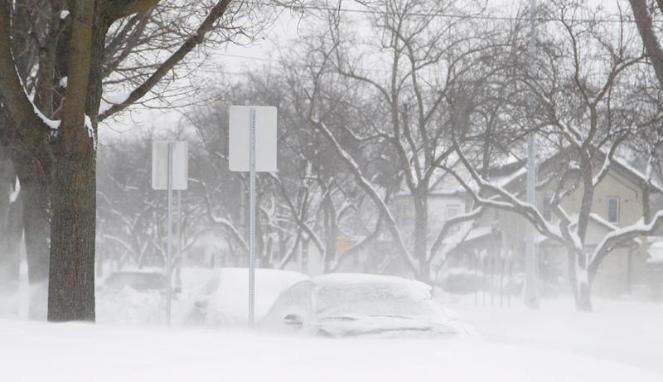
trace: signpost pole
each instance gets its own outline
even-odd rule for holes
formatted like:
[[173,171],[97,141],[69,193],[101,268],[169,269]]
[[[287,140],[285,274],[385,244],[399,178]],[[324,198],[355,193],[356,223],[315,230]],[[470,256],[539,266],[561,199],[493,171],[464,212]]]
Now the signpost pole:
[[177,190],[176,205],[177,215],[175,223],[175,239],[176,245],[175,258],[177,263],[175,279],[176,293],[181,289],[181,271],[183,259],[182,258],[182,236],[181,232],[182,216],[182,211],[181,190]]
[[167,179],[167,239],[166,274],[168,283],[167,288],[166,317],[167,326],[171,324],[172,286],[172,219],[173,197],[173,178],[172,174],[173,164],[173,143],[168,142],[168,155],[167,162],[168,164]]
[[248,218],[248,249],[249,253],[248,270],[248,323],[251,328],[255,322],[256,267],[257,263],[256,244],[257,205],[256,198],[256,192],[257,172],[272,172],[277,171],[277,108],[270,106],[245,106],[230,106],[229,111],[228,157],[230,171],[248,174],[249,179],[248,196],[249,201]]
[[[167,283],[166,290],[165,313],[165,321],[167,325],[171,325],[171,315],[173,295],[173,274],[174,260],[180,259],[181,245],[180,241],[181,203],[181,191],[187,189],[188,181],[188,147],[186,141],[160,141],[154,140],[152,146],[152,189],[162,191],[167,191],[166,241],[166,250],[164,266],[164,271]],[[178,265],[177,283],[180,287],[180,269]],[[174,206],[178,210],[177,222],[174,215]],[[173,192],[177,191],[176,200]],[[175,224],[176,233],[172,232]]]
[[255,318],[255,278],[256,256],[256,176],[256,110],[251,107],[250,114],[249,151],[250,149],[249,160],[249,168],[250,166],[249,180],[249,252],[249,325],[253,327]]

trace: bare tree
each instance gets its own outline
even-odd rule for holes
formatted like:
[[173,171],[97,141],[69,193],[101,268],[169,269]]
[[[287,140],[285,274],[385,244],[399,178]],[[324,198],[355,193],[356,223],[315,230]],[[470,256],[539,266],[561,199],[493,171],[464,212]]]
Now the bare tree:
[[19,191],[17,185],[17,178],[11,162],[7,148],[0,138],[0,293],[6,296],[10,296],[18,291],[19,275],[19,262],[20,256],[19,249],[20,239],[22,235],[22,202],[19,196]]
[[[635,73],[643,63],[643,56],[632,47],[633,32],[624,21],[615,28],[599,21],[600,12],[574,4],[551,4],[547,11],[552,22],[542,29],[541,38],[537,45],[536,71],[527,70],[528,66],[516,63],[521,68],[514,80],[523,85],[522,92],[532,99],[532,103],[522,103],[528,109],[527,128],[535,130],[556,159],[542,168],[538,188],[551,191],[541,205],[530,205],[522,200],[518,190],[505,188],[478,171],[478,162],[467,155],[460,143],[457,152],[471,176],[469,182],[457,175],[458,180],[479,204],[513,212],[526,218],[542,234],[566,247],[569,255],[569,277],[578,309],[591,310],[591,284],[603,259],[618,244],[653,231],[662,217],[659,213],[647,224],[639,222],[608,234],[596,248],[588,252],[586,247],[587,233],[597,188],[615,166],[616,155],[625,141],[639,131],[643,125],[632,102]],[[557,225],[546,220],[541,211],[543,204],[553,210],[558,220]],[[576,196],[580,201],[577,214],[568,213],[570,196]],[[573,17],[581,13],[587,20],[579,21]]]
[[[328,30],[315,53],[320,56],[317,73],[312,73],[313,89],[309,94],[311,122],[319,129],[349,168],[356,181],[375,205],[385,226],[389,230],[406,265],[420,280],[432,280],[431,264],[436,260],[440,241],[449,231],[445,228],[431,237],[429,221],[429,198],[437,179],[441,176],[440,165],[448,162],[454,151],[449,138],[452,130],[462,128],[468,102],[472,96],[472,83],[465,81],[468,73],[475,69],[486,48],[481,39],[484,30],[467,18],[446,19],[437,16],[451,10],[455,13],[472,12],[451,1],[397,1],[385,0],[364,3],[370,14],[368,25],[362,25],[358,31],[351,28],[352,22],[339,12],[330,12],[328,16]],[[385,198],[390,192],[382,192],[370,178],[358,159],[339,138],[346,134],[364,146],[379,150],[395,168],[398,175],[389,186],[398,192],[405,192],[409,197],[414,214],[411,234],[406,235]],[[350,90],[356,88],[363,105],[372,105],[359,111],[366,113],[362,126],[341,125],[336,130],[329,109],[340,103],[358,103],[342,93],[340,99],[327,101],[324,88],[343,81]],[[477,216],[479,210],[472,210],[456,222],[469,221]],[[358,51],[351,48],[359,44],[368,48]],[[371,36],[363,39],[356,37],[356,33]]]
[[[7,111],[13,124],[6,126],[14,151],[13,160],[25,191],[30,190],[31,179],[35,185],[29,195],[38,201],[29,205],[41,205],[39,237],[47,237],[48,217],[43,211],[50,211],[50,249],[49,320],[94,320],[94,252],[95,222],[95,153],[98,122],[128,107],[149,93],[176,65],[205,40],[206,35],[222,22],[225,28],[235,29],[233,17],[222,17],[235,14],[246,4],[224,0],[206,5],[207,15],[196,25],[189,26],[186,36],[163,62],[155,64],[149,74],[123,99],[106,110],[100,110],[106,64],[107,34],[115,22],[126,17],[147,12],[162,3],[155,0],[85,1],[51,2],[40,11],[46,16],[42,22],[47,26],[42,44],[52,50],[51,54],[27,56],[35,65],[24,65],[22,71],[30,73],[33,67],[44,73],[35,83],[44,82],[45,86],[38,86],[35,98],[28,97],[27,84],[17,72],[16,50],[11,37],[27,18],[19,18],[19,12],[32,9],[24,2],[5,2],[0,9],[0,91],[3,106]],[[62,97],[50,97],[43,101],[40,89],[51,89],[60,86]]]
[[[195,179],[204,189],[202,196],[207,210],[208,220],[228,234],[229,241],[236,243],[243,254],[247,253],[244,197],[247,187],[245,176],[227,171],[227,99],[239,103],[246,102],[279,106],[279,162],[284,164],[278,173],[261,175],[258,180],[259,198],[259,259],[262,266],[285,267],[295,260],[311,243],[323,259],[323,270],[328,271],[339,267],[337,248],[338,239],[344,235],[344,222],[357,211],[354,204],[356,198],[353,192],[354,183],[341,166],[335,164],[335,153],[324,146],[326,140],[316,131],[310,128],[310,122],[300,112],[302,94],[295,84],[297,74],[284,65],[284,75],[275,75],[268,72],[248,75],[239,86],[230,84],[223,90],[218,92],[219,101],[205,107],[198,107],[188,118],[195,127],[208,155],[206,162],[210,168],[205,179]],[[339,110],[339,118],[343,113]]]
[[629,0],[637,26],[640,35],[646,51],[650,59],[660,86],[663,87],[663,49],[661,45],[659,37],[654,26],[654,16],[657,7],[659,12],[663,12],[663,0],[656,0],[655,5],[645,0]]

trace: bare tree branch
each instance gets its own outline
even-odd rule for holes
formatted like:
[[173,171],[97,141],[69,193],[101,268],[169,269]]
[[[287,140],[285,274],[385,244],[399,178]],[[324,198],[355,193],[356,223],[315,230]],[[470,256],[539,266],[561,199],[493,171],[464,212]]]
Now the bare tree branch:
[[[633,12],[637,27],[646,50],[652,62],[653,67],[661,87],[663,87],[663,49],[661,46],[660,42],[656,36],[653,27],[652,16],[649,12],[648,5],[646,0],[629,0]],[[659,9],[660,7],[663,12],[662,0],[658,0]]]
[[132,91],[126,99],[120,103],[115,104],[108,109],[100,113],[99,117],[99,121],[106,119],[112,115],[125,109],[143,97],[192,50],[204,41],[205,35],[213,28],[215,23],[223,16],[232,0],[220,0],[210,11],[207,16],[197,29],[195,33],[190,37],[165,61],[161,65],[145,82]]

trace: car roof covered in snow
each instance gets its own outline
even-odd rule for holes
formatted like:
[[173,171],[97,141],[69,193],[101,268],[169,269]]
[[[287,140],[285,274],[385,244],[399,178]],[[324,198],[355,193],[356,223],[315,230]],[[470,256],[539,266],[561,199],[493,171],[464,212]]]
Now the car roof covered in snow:
[[313,277],[308,281],[314,286],[313,297],[315,304],[315,310],[319,316],[374,315],[432,315],[440,314],[429,305],[432,298],[432,288],[428,285],[421,282],[393,276],[362,274],[352,274],[337,273]]
[[319,318],[326,317],[398,316],[419,316],[442,317],[444,313],[432,303],[432,288],[425,283],[394,276],[363,274],[348,274],[338,273],[314,277],[310,280],[314,286],[313,299],[315,305],[314,310]]
[[427,284],[417,281],[394,276],[356,273],[333,273],[313,277],[309,280],[320,288],[337,288],[376,287],[391,289],[400,291],[409,294],[412,299],[425,299],[430,297],[432,288]]

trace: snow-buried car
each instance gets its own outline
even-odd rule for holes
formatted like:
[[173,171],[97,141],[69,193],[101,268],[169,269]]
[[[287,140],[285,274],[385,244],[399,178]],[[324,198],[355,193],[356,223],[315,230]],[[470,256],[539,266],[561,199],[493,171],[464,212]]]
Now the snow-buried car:
[[453,315],[435,302],[432,297],[432,288],[427,284],[398,277],[361,274],[328,274],[301,281],[282,292],[260,324],[264,327],[273,329],[299,331],[333,337],[360,336],[442,336],[473,333],[471,327],[456,320]]

